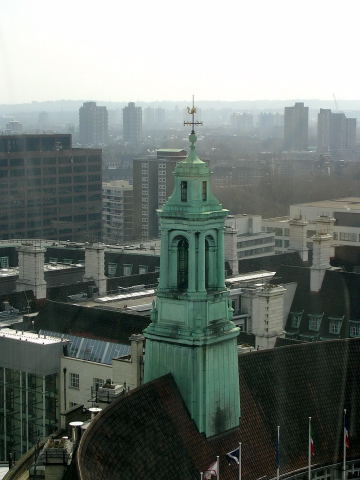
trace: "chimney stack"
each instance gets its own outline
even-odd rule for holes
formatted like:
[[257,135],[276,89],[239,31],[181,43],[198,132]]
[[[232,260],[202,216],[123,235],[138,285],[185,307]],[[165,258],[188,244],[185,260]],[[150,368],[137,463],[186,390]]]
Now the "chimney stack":
[[107,291],[107,278],[105,275],[105,253],[104,246],[98,243],[94,244],[90,244],[85,247],[85,271],[84,280],[93,280],[98,288],[98,295],[102,296],[106,295]]
[[301,217],[295,218],[290,220],[289,225],[289,249],[297,251],[303,261],[308,261],[308,253],[307,242],[306,229],[308,222],[300,216]]
[[44,276],[44,263],[45,249],[39,245],[37,245],[30,243],[25,243],[18,248],[18,254],[19,274],[16,289],[18,292],[22,291],[31,290],[34,292],[34,296],[38,299],[42,299],[46,298],[46,284]]

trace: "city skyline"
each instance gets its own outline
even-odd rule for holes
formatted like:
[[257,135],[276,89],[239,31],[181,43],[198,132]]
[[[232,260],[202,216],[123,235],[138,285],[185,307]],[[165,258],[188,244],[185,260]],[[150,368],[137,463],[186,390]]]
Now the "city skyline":
[[281,0],[269,3],[262,0],[241,5],[231,0],[225,0],[220,9],[201,1],[193,3],[187,0],[169,10],[169,4],[162,0],[123,6],[111,0],[100,7],[94,2],[63,2],[63,9],[56,9],[42,0],[30,3],[20,0],[4,1],[0,23],[0,67],[4,73],[0,81],[0,103],[6,104],[55,99],[88,99],[150,101],[161,99],[188,98],[196,91],[198,100],[209,100],[331,98],[334,92],[338,99],[358,98],[357,69],[351,46],[356,41],[358,4],[352,0],[345,1],[342,8],[332,8],[333,3],[320,0],[314,4],[307,0],[290,5]]

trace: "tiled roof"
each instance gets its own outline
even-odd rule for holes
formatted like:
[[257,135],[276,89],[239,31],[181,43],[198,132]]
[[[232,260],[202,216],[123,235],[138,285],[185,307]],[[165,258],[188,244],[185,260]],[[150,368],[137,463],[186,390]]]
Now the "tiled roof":
[[314,464],[332,463],[341,460],[342,450],[342,418],[344,406],[350,413],[351,448],[348,453],[349,458],[360,457],[360,370],[358,366],[360,358],[360,339],[354,339],[301,344],[239,355],[241,410],[240,427],[208,440],[199,433],[190,418],[172,377],[168,375],[142,386],[117,400],[99,415],[83,437],[78,457],[82,480],[139,479],[200,479],[199,471],[205,470],[220,455],[221,480],[237,480],[238,470],[236,465],[228,465],[225,455],[229,451],[237,447],[240,440],[243,445],[243,480],[254,480],[265,475],[271,478],[276,475],[275,456],[276,427],[280,424],[281,450],[281,474],[307,467],[308,417],[312,416],[316,455],[313,460]]

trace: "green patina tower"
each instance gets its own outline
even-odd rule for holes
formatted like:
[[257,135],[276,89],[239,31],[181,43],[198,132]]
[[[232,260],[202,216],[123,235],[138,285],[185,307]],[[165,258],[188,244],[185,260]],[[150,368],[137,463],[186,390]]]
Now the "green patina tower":
[[188,409],[200,432],[204,432],[206,436],[211,436],[235,427],[239,425],[240,409],[238,364],[236,347],[239,330],[232,321],[232,311],[229,301],[229,293],[225,286],[224,263],[224,218],[227,212],[212,193],[210,186],[210,171],[208,165],[199,158],[195,150],[194,114],[197,110],[193,107],[189,112],[193,117],[190,139],[190,153],[184,161],[178,163],[175,172],[175,185],[174,192],[159,212],[161,236],[160,278],[156,301],[151,314],[152,323],[143,331],[146,338],[145,383],[167,373],[172,373]]

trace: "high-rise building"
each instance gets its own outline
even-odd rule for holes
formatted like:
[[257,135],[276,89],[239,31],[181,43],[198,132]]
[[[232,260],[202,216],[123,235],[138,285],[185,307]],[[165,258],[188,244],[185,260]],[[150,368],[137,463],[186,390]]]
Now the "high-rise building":
[[284,114],[284,150],[306,150],[308,147],[308,120],[309,108],[304,106],[303,102],[298,102],[292,107],[285,107]]
[[148,107],[144,109],[143,122],[145,128],[152,130],[158,130],[164,128],[166,116],[166,112],[165,109],[157,107]]
[[247,134],[251,132],[253,128],[253,115],[248,113],[233,113],[231,116],[231,126],[234,131],[241,134]]
[[186,152],[181,149],[161,149],[156,151],[156,156],[148,156],[134,159],[133,166],[134,209],[134,233],[136,238],[143,240],[151,239],[157,237],[159,232],[158,225],[158,219],[156,210],[164,204],[173,190],[174,184],[173,173],[177,162],[181,161],[185,158]]
[[108,139],[108,114],[106,106],[97,106],[95,102],[85,102],[79,110],[79,140],[81,145],[102,145],[107,143]]
[[36,238],[74,240],[98,240],[101,235],[101,173],[102,163],[100,149],[72,149],[71,134],[38,134],[34,135],[0,135],[0,183],[1,201],[0,224],[0,239],[19,238]]
[[336,152],[354,148],[356,141],[356,118],[347,118],[344,113],[337,112],[333,113],[330,109],[321,109],[318,115],[317,136],[317,149],[319,153]]
[[110,243],[120,243],[125,242],[134,238],[133,225],[133,217],[134,213],[133,202],[133,187],[126,180],[114,180],[103,184],[103,241]]
[[136,145],[141,141],[142,133],[142,107],[136,107],[134,102],[129,102],[127,106],[123,108],[123,135],[124,141],[132,145]]

